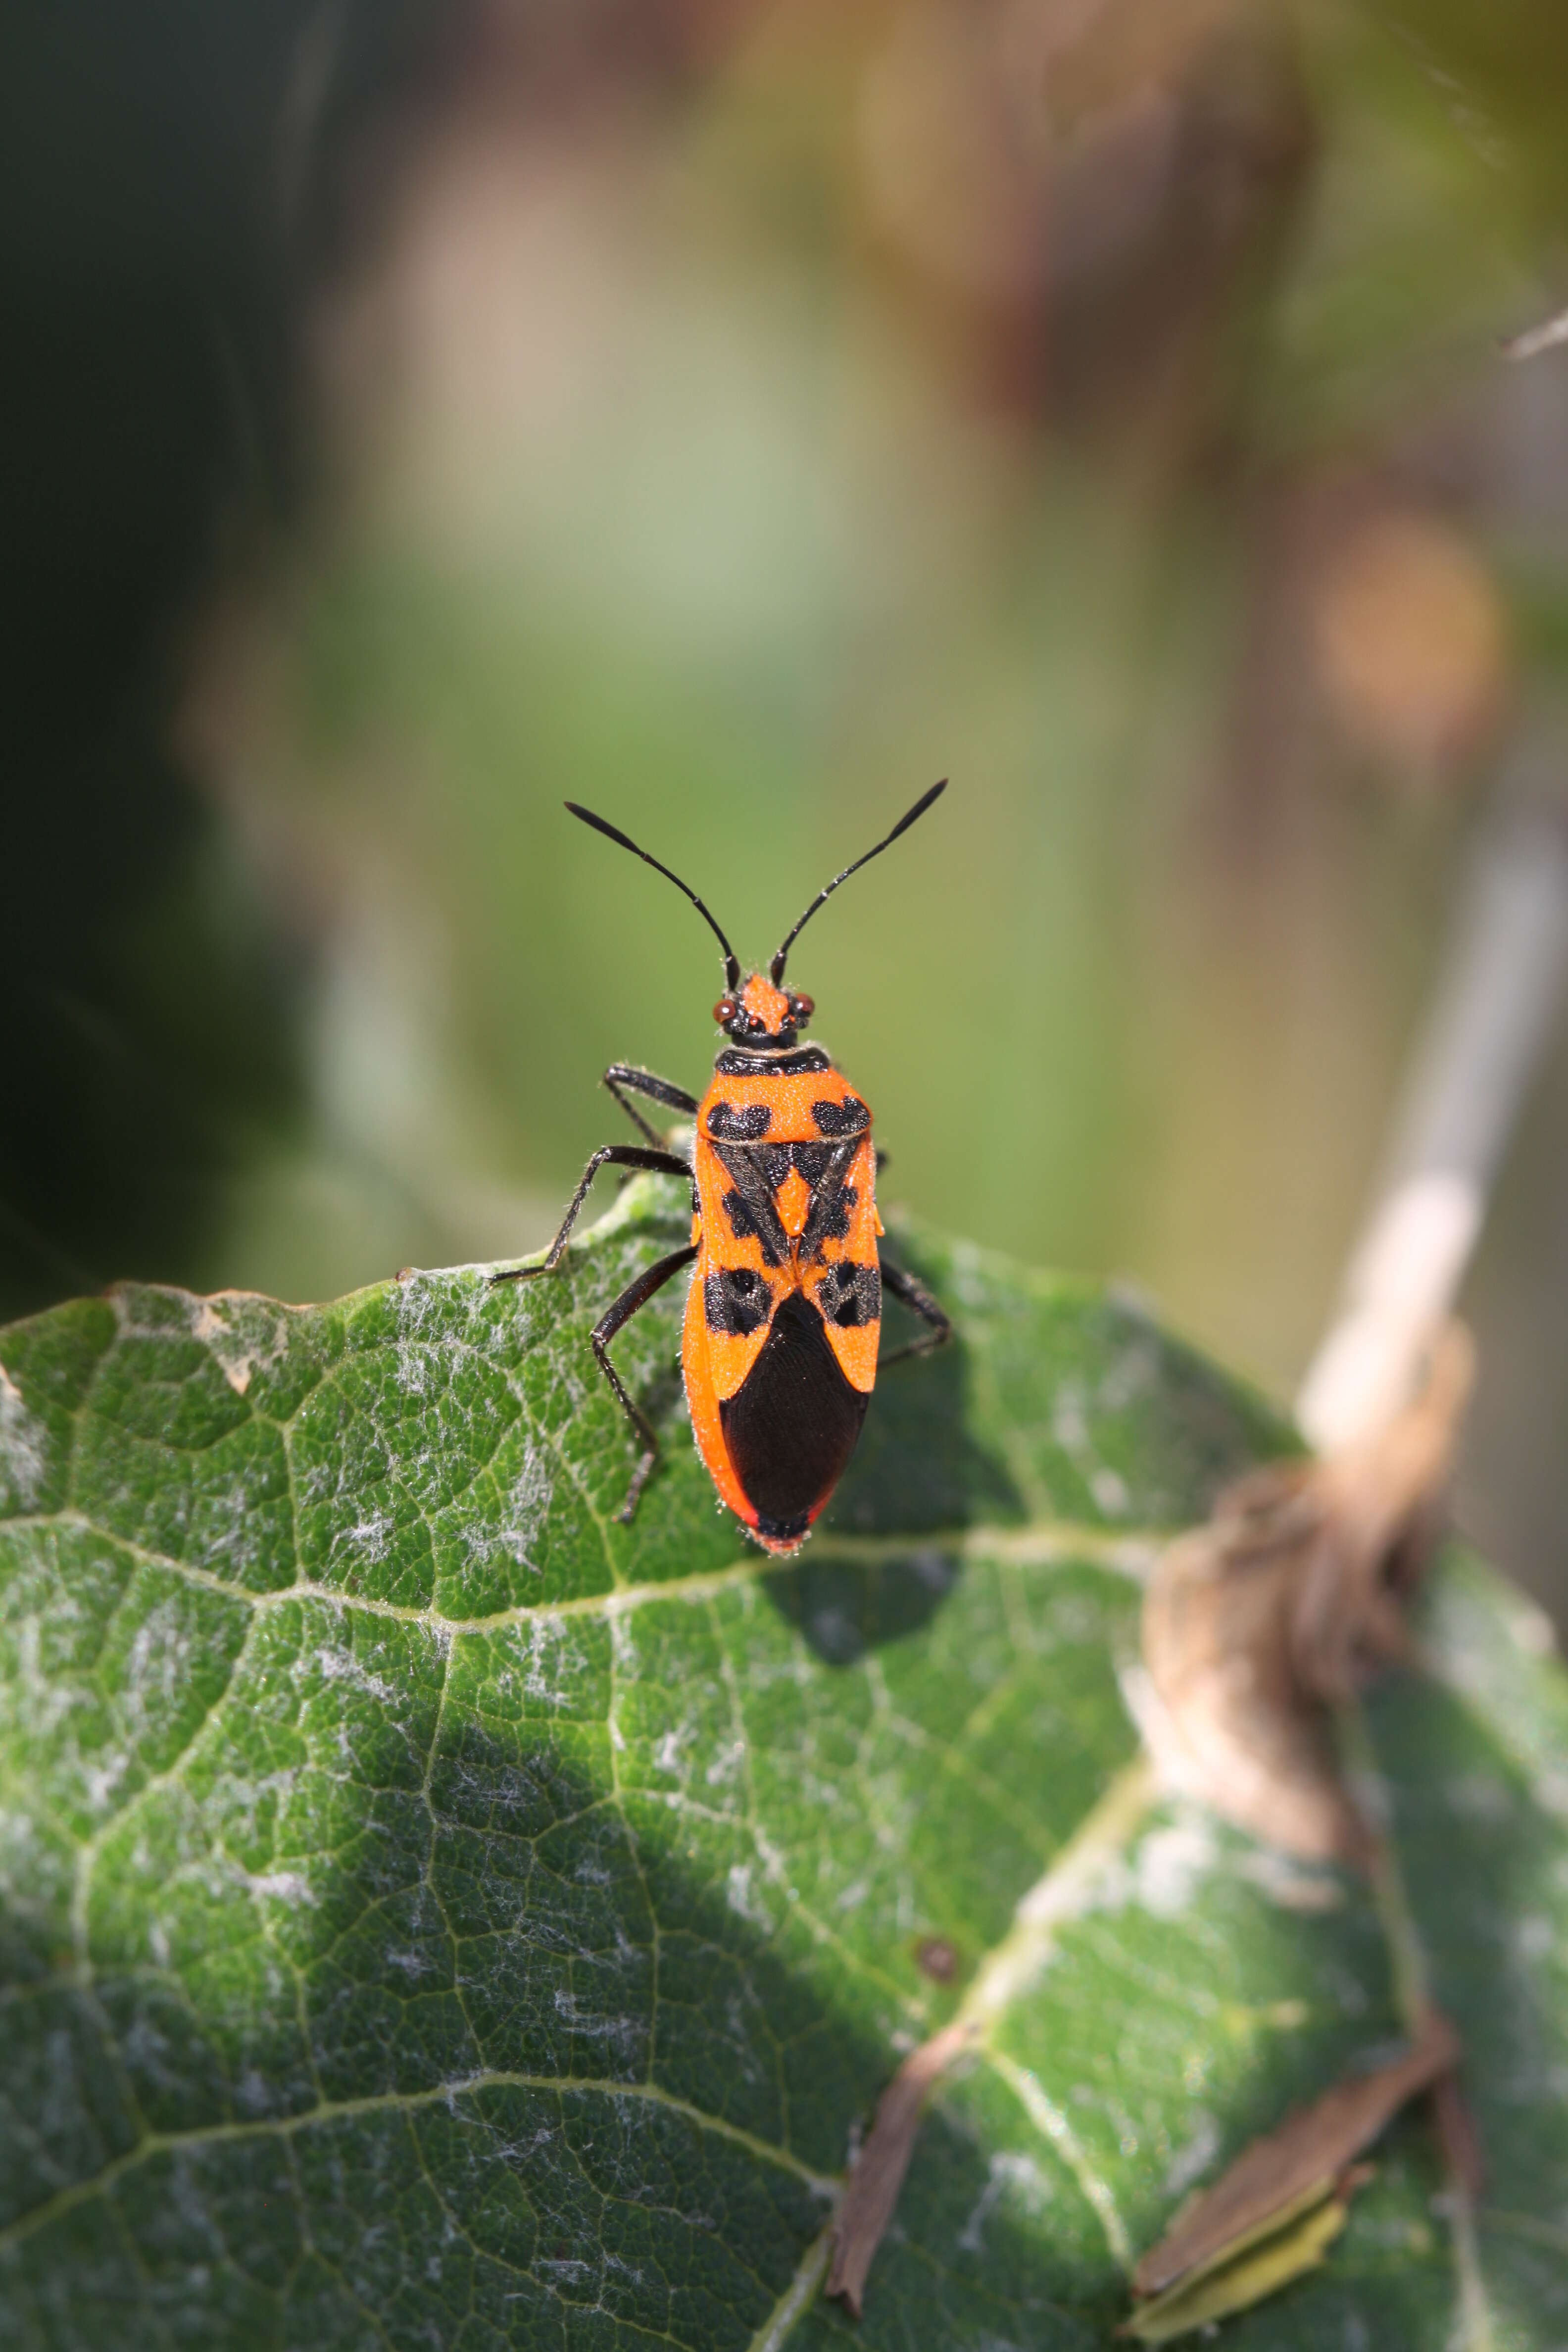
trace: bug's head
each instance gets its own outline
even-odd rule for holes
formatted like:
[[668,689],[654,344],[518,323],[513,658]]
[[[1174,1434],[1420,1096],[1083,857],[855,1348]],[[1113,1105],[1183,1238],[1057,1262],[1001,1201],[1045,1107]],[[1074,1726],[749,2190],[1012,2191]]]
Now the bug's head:
[[751,973],[741,987],[729,990],[714,1007],[714,1019],[735,1044],[754,1048],[789,1048],[795,1044],[800,1028],[813,1016],[814,1001],[806,994],[777,986],[761,972]]

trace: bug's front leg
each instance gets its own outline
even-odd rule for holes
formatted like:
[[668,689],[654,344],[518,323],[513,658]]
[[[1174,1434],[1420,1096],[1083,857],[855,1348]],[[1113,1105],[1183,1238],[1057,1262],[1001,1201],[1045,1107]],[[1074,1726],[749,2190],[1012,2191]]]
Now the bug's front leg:
[[651,1423],[626,1389],[608,1354],[608,1342],[677,1273],[692,1263],[699,1252],[693,1244],[671,1253],[638,1276],[609,1307],[590,1334],[590,1342],[602,1371],[640,1441],[643,1449],[624,1503],[616,1518],[622,1524],[629,1522],[658,1455],[658,1440]]
[[505,1269],[489,1276],[490,1285],[506,1280],[528,1278],[554,1270],[563,1256],[574,1226],[596,1173],[605,1165],[622,1166],[647,1171],[675,1174],[690,1180],[690,1163],[667,1150],[625,1145],[602,1146],[590,1159],[550,1249],[541,1265]]
[[930,1326],[926,1335],[880,1358],[879,1369],[912,1357],[931,1354],[951,1339],[953,1328],[951,1319],[925,1286],[884,1256],[879,1257],[881,1278],[885,1289]]
[[693,1117],[699,1107],[697,1098],[682,1088],[637,1066],[616,1063],[606,1068],[602,1082],[652,1147],[664,1148],[664,1139],[623,1092],[623,1088]]

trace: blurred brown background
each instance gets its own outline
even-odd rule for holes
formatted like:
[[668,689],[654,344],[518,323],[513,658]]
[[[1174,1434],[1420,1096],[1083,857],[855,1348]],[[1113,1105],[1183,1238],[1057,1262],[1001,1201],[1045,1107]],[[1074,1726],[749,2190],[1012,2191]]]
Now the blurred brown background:
[[[588,1149],[620,1129],[595,1081],[613,1055],[700,1080],[718,973],[708,934],[669,890],[561,814],[566,793],[605,810],[705,891],[744,952],[765,954],[808,895],[940,773],[954,782],[939,813],[815,925],[795,973],[878,1112],[895,1199],[1023,1257],[1130,1277],[1193,1334],[1288,1395],[1330,1308],[1480,809],[1502,788],[1554,796],[1553,706],[1568,656],[1568,352],[1510,367],[1498,342],[1568,296],[1568,11],[1432,0],[1419,20],[1357,0],[610,0],[577,6],[261,0],[111,9],[11,13],[0,79],[8,366],[4,912],[9,1008],[0,1137],[0,1311],[16,1313],[123,1274],[328,1296],[404,1265],[513,1253],[542,1239]],[[1467,1299],[1483,1349],[1462,1507],[1495,1555],[1568,1616],[1568,1044],[1534,1095]]]

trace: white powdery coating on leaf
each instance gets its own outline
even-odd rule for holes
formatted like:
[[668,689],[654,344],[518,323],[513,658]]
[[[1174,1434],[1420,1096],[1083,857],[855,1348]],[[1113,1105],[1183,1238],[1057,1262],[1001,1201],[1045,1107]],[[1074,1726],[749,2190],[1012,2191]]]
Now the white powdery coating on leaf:
[[399,1695],[392,1685],[365,1667],[352,1649],[339,1645],[323,1643],[309,1655],[309,1662],[313,1663],[321,1678],[328,1682],[343,1682],[390,1706],[396,1705]]
[[1312,1868],[1277,1849],[1260,1846],[1236,1858],[1237,1874],[1257,1887],[1267,1899],[1280,1908],[1305,1914],[1331,1912],[1343,1908],[1346,1899],[1345,1885],[1330,1871]]
[[544,1561],[534,1555],[547,1521],[553,1491],[555,1472],[550,1449],[530,1433],[525,1441],[522,1461],[506,1493],[507,1523],[488,1543],[483,1549],[499,1549],[535,1575],[543,1572]]
[[757,1927],[771,1929],[773,1923],[766,1908],[752,1890],[752,1864],[732,1864],[727,1874],[726,1898],[730,1910]]
[[637,2018],[607,2016],[584,2008],[574,1994],[561,1988],[553,1995],[553,2009],[573,2033],[595,2040],[603,2040],[625,2053],[635,2051],[646,2032],[645,2021]]
[[334,1557],[342,1547],[347,1547],[371,1564],[379,1565],[384,1561],[390,1549],[390,1538],[395,1527],[391,1512],[378,1509],[352,1527],[340,1530],[333,1536],[331,1551]]
[[1089,1482],[1091,1496],[1098,1508],[1108,1517],[1127,1517],[1131,1507],[1131,1496],[1125,1481],[1118,1472],[1106,1467],[1100,1467],[1091,1474]]
[[1157,1357],[1152,1348],[1142,1343],[1129,1350],[1100,1383],[1092,1401],[1079,1380],[1064,1379],[1055,1395],[1051,1414],[1051,1435],[1085,1483],[1096,1507],[1107,1517],[1125,1517],[1132,1508],[1132,1496],[1122,1474],[1104,1461],[1092,1432],[1092,1414],[1121,1412],[1133,1395],[1149,1383],[1157,1369]]
[[1188,1912],[1204,1882],[1219,1864],[1219,1852],[1212,1828],[1203,1814],[1193,1812],[1146,1832],[1130,1859],[1113,1858],[1085,1893],[1084,1910],[1114,1911],[1135,1906],[1157,1918],[1174,1919]]
[[1176,1918],[1189,1908],[1201,1884],[1217,1864],[1217,1849],[1212,1831],[1201,1818],[1194,1817],[1151,1832],[1142,1842],[1134,1856],[1132,1899],[1155,1917]]
[[576,1685],[592,1671],[590,1662],[569,1625],[556,1616],[532,1619],[524,1634],[525,1653],[521,1660],[523,1691],[528,1698],[558,1709],[574,1705]]
[[1220,2149],[1222,2136],[1217,2117],[1205,2108],[1194,2114],[1193,2134],[1184,2146],[1173,2154],[1163,2183],[1164,2193],[1173,2199],[1182,2197],[1206,2171]]
[[312,1906],[319,1900],[308,1878],[301,1873],[294,1871],[277,1871],[264,1874],[246,1874],[244,1882],[250,1895],[278,1899],[292,1906]]
[[1124,1349],[1100,1381],[1097,1402],[1106,1412],[1121,1412],[1156,1386],[1160,1369],[1160,1349],[1152,1333],[1142,1332]]
[[28,1409],[18,1389],[0,1364],[0,1477],[9,1483],[22,1509],[30,1509],[39,1496],[47,1472],[47,1428]]
[[679,1775],[683,1771],[682,1756],[683,1749],[696,1741],[698,1735],[694,1726],[680,1725],[665,1731],[659,1738],[653,1749],[652,1761],[655,1769],[661,1772]]
[[987,2182],[955,2242],[960,2251],[979,2256],[984,2254],[984,2229],[992,2213],[1009,2193],[1031,2217],[1038,2212],[1053,2197],[1053,2185],[1030,2156],[1026,2154],[1005,2151],[993,2154],[989,2160]]

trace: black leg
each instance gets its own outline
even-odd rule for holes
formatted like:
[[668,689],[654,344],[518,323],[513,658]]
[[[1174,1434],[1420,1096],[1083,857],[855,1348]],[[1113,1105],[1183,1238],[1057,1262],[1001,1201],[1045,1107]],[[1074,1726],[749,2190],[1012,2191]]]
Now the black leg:
[[689,1180],[691,1173],[689,1163],[664,1149],[648,1150],[639,1146],[616,1145],[602,1147],[591,1157],[545,1260],[540,1265],[506,1269],[489,1277],[491,1284],[509,1279],[527,1278],[553,1270],[564,1254],[571,1232],[594,1179],[602,1166],[612,1165],[679,1175]]
[[883,1287],[931,1327],[928,1335],[879,1358],[879,1370],[908,1358],[932,1353],[953,1336],[951,1319],[929,1292],[913,1277],[883,1256],[880,1261]]
[[616,1517],[619,1523],[628,1523],[658,1454],[658,1437],[650,1423],[627,1391],[608,1355],[608,1343],[669,1280],[698,1255],[697,1246],[689,1245],[675,1251],[645,1271],[616,1298],[590,1333],[590,1341],[599,1366],[644,1447],[624,1504]]
[[602,1082],[650,1144],[661,1148],[665,1140],[620,1090],[624,1087],[690,1116],[698,1110],[698,1100],[689,1093],[655,1075],[632,1066],[614,1064],[605,1071]]

